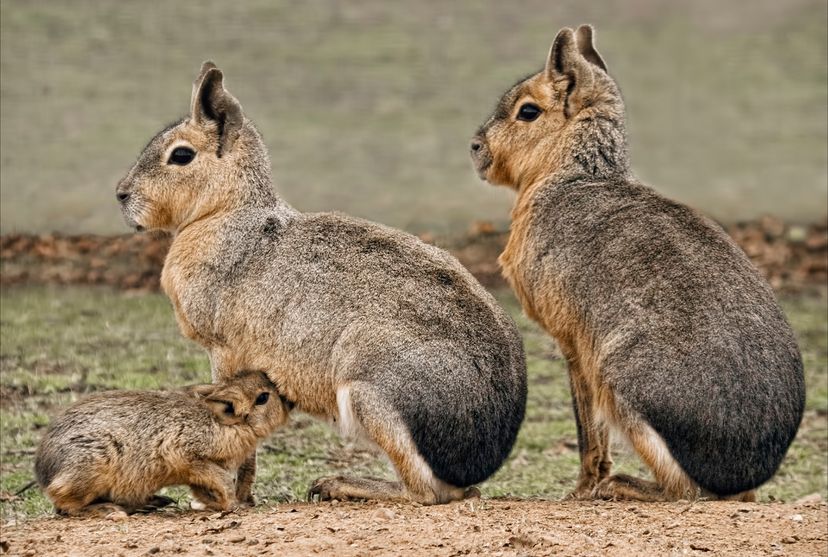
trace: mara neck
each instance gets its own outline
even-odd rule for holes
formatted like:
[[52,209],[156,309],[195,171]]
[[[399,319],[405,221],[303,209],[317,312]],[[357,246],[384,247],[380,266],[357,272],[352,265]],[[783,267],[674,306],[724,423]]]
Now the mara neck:
[[256,196],[234,205],[217,208],[210,208],[202,210],[194,209],[195,216],[189,217],[182,222],[173,232],[173,239],[192,231],[202,231],[230,224],[234,221],[244,221],[247,214],[267,212],[269,216],[275,216],[283,225],[297,217],[300,213],[275,193],[265,196]]

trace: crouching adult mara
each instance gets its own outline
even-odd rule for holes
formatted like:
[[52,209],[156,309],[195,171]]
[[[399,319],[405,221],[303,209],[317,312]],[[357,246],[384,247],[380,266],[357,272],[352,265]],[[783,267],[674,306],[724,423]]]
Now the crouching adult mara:
[[115,191],[127,222],[137,230],[169,230],[175,235],[162,272],[162,287],[171,300],[182,332],[208,349],[215,381],[238,369],[266,369],[282,394],[300,410],[335,422],[343,433],[367,437],[387,453],[402,482],[346,477],[320,478],[311,488],[311,494],[322,499],[368,498],[408,499],[423,503],[441,503],[465,497],[467,489],[493,474],[510,452],[524,415],[526,396],[525,360],[520,336],[513,322],[484,288],[452,256],[406,233],[341,214],[301,214],[273,192],[266,145],[236,99],[224,88],[222,71],[207,61],[194,84],[190,115],[157,133]]

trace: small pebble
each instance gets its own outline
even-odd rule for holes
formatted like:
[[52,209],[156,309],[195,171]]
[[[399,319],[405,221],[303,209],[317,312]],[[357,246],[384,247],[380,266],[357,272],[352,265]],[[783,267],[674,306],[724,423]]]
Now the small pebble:
[[392,519],[396,517],[396,513],[392,510],[388,508],[379,508],[373,513],[373,517],[380,520],[388,520]]
[[808,495],[801,498],[794,502],[794,505],[800,506],[801,505],[805,505],[818,504],[822,502],[822,498],[821,494],[817,493],[813,493]]

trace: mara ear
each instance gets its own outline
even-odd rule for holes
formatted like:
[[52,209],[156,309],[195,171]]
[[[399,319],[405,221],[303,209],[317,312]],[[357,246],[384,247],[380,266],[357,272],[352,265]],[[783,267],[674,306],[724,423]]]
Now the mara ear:
[[280,394],[278,395],[283,405],[286,409],[287,411],[291,411],[295,408],[295,403],[283,395]]
[[222,72],[212,62],[208,61],[203,64],[199,75],[193,85],[193,91],[191,101],[191,117],[197,124],[203,124],[209,121],[217,125],[219,137],[219,145],[217,156],[220,157],[231,150],[240,133],[244,119],[242,108],[238,100],[234,97],[224,88]]
[[223,392],[206,397],[205,402],[210,410],[211,410],[220,424],[225,425],[234,425],[242,423],[244,420],[243,409],[239,407],[238,401],[232,400],[232,397],[223,396]]
[[576,34],[576,42],[579,52],[585,59],[606,72],[607,70],[606,64],[594,46],[594,30],[591,25],[586,24],[578,27]]
[[545,69],[545,74],[550,83],[557,89],[563,91],[565,104],[564,111],[567,119],[587,105],[586,101],[592,89],[594,82],[593,70],[590,64],[578,50],[574,32],[569,28],[564,28],[559,31],[550,49]]
[[[192,97],[193,101],[196,97],[196,94],[205,76],[209,70],[214,69],[218,69],[214,62],[208,60],[203,63],[199,73],[193,84]],[[193,107],[191,104],[191,110]]]
[[185,387],[184,390],[194,394],[200,398],[204,398],[208,397],[213,394],[216,389],[217,385],[215,384],[198,384]]

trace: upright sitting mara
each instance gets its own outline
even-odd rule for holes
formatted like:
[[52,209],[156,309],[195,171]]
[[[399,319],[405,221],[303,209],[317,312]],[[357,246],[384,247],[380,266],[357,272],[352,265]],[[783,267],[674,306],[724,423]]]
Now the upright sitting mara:
[[[803,368],[795,338],[770,288],[745,255],[715,222],[641,184],[630,170],[625,129],[625,109],[619,90],[594,46],[592,27],[584,26],[559,31],[543,69],[509,88],[471,143],[471,155],[480,177],[492,183],[516,190],[509,241],[499,261],[527,313],[557,339],[568,361],[581,464],[574,497],[655,500],[702,496],[753,500],[755,488],[774,475],[798,429],[804,406]],[[611,428],[623,435],[653,472],[655,483],[612,473],[608,441]]]

